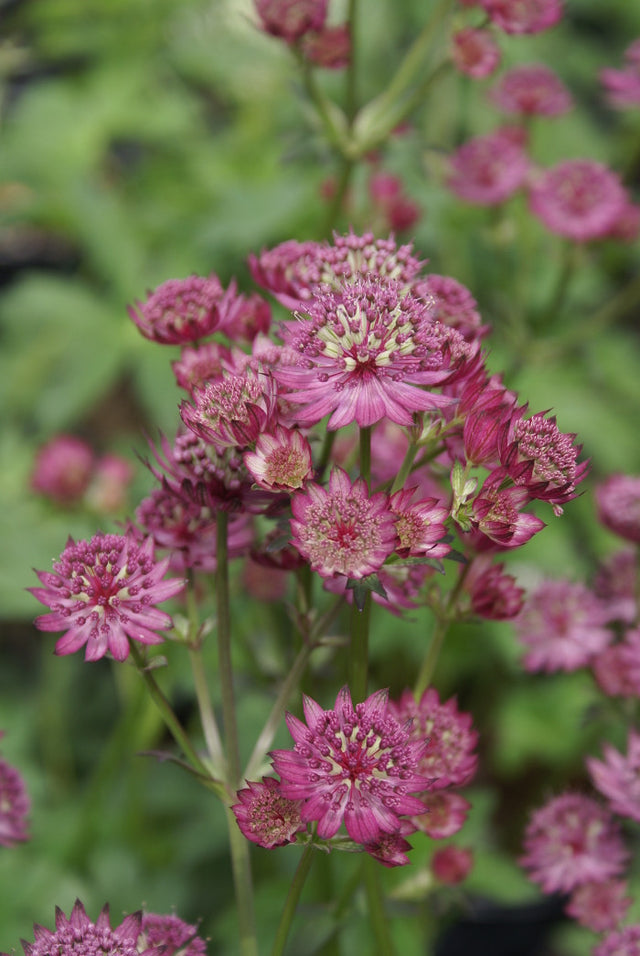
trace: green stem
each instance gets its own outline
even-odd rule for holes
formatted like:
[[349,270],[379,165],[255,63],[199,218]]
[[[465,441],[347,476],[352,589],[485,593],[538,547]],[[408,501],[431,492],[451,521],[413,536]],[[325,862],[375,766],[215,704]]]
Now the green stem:
[[197,753],[184,729],[180,723],[167,699],[157,683],[153,674],[147,667],[142,653],[134,642],[130,640],[130,651],[139,673],[144,681],[151,697],[161,714],[166,725],[174,739],[196,771],[207,779],[211,779],[211,773]]
[[311,866],[314,851],[311,846],[306,846],[293,878],[282,913],[275,940],[271,952],[271,956],[282,956],[302,890]]
[[367,696],[368,674],[368,654],[371,601],[371,594],[369,591],[365,597],[363,611],[359,610],[354,600],[352,607],[351,634],[349,669],[349,681],[352,697],[354,703],[364,700]]
[[556,284],[549,303],[536,323],[538,330],[544,331],[553,323],[557,323],[558,315],[562,310],[565,304],[571,279],[575,272],[577,267],[581,250],[578,244],[567,241],[564,245],[561,265]]
[[424,659],[414,686],[414,696],[418,700],[424,691],[430,686],[442,646],[449,626],[455,618],[457,601],[471,566],[471,561],[461,567],[457,582],[451,591],[445,608],[437,615],[433,635],[426,655]]
[[317,468],[317,475],[316,480],[320,482],[329,462],[333,446],[337,433],[336,431],[331,431],[327,430],[325,435]]
[[217,611],[217,639],[220,682],[223,718],[228,768],[228,783],[232,792],[237,789],[240,779],[240,763],[231,656],[231,629],[229,599],[228,554],[228,514],[224,511],[218,511],[216,515],[216,548],[217,566],[215,580]]
[[[340,170],[336,185],[336,189],[329,206],[323,231],[330,238],[339,221],[354,169],[354,161],[349,158],[343,158],[340,166]],[[335,432],[327,432],[327,436],[330,435],[335,436]]]
[[360,475],[366,481],[368,486],[370,485],[371,475],[371,426],[360,428],[359,440],[360,452]]
[[198,703],[202,727],[208,752],[215,775],[221,777],[226,777],[225,759],[221,740],[212,704],[205,672],[201,648],[190,647],[189,651],[195,690]]
[[298,683],[306,667],[310,656],[314,649],[314,644],[305,644],[299,652],[281,687],[268,718],[259,736],[246,768],[244,777],[249,780],[253,780],[259,772],[261,764],[272,743],[289,699],[293,690]]
[[371,925],[376,943],[376,948],[379,956],[393,956],[395,950],[386,913],[383,894],[380,883],[380,876],[376,862],[369,856],[364,862],[364,881],[367,903]]
[[346,113],[350,125],[357,112],[357,72],[358,6],[358,0],[349,0],[348,6],[347,19],[349,34],[350,50],[346,76],[346,97],[345,101]]
[[408,448],[403,462],[390,490],[390,494],[393,494],[404,487],[406,481],[411,471],[412,466],[418,450],[418,444],[412,443]]
[[253,892],[249,854],[249,843],[239,829],[234,814],[228,805],[226,813],[229,836],[233,877],[237,908],[237,916],[239,928],[240,944],[239,949],[241,956],[258,956],[258,948],[255,927],[255,919],[253,903]]
[[420,70],[427,57],[435,35],[441,24],[446,18],[452,6],[452,0],[442,0],[428,20],[424,27],[405,56],[386,90],[381,97],[386,104],[390,104],[404,93],[407,88],[413,83],[415,76]]

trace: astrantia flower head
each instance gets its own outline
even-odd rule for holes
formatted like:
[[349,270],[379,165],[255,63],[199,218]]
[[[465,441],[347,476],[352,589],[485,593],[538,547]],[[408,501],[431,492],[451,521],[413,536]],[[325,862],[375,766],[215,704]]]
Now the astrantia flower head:
[[473,866],[473,853],[471,849],[450,845],[437,850],[434,854],[431,865],[432,871],[438,881],[447,885],[455,885],[464,881],[469,874]]
[[612,879],[607,881],[590,883],[579,886],[574,890],[564,911],[579,923],[595,932],[600,933],[614,929],[622,922],[631,903],[631,899],[626,896],[627,890],[626,882]]
[[251,273],[255,282],[263,288],[269,291],[284,307],[292,310],[304,307],[304,303],[310,298],[314,288],[321,283],[322,259],[320,252],[320,244],[312,241],[301,243],[294,240],[288,240],[271,249],[263,250],[258,256],[251,254],[248,260]]
[[452,277],[432,273],[414,283],[412,291],[415,296],[425,299],[434,318],[443,324],[459,331],[468,342],[476,341],[488,331],[488,327],[481,324],[481,318],[476,301],[469,289]]
[[323,27],[327,13],[328,0],[255,0],[255,7],[261,21],[262,28],[268,33],[281,38],[290,43],[299,39],[310,30],[319,30]]
[[619,875],[624,869],[628,856],[617,825],[607,811],[591,798],[575,793],[565,793],[553,799],[532,814],[526,831],[524,844],[526,852],[520,861],[532,880],[540,885],[545,893],[561,892],[566,893],[583,884],[603,881]]
[[455,68],[462,73],[475,79],[485,78],[494,72],[500,62],[500,51],[492,35],[488,30],[468,27],[455,33],[452,37],[451,57]]
[[272,777],[264,777],[262,782],[247,781],[247,787],[238,791],[237,796],[240,802],[232,807],[238,826],[247,839],[265,848],[271,848],[295,842],[297,833],[306,829],[306,824],[302,822],[300,812],[302,800],[288,798],[283,795],[280,782]]
[[621,474],[616,474],[597,486],[595,493],[599,519],[605,527],[626,540],[636,543],[640,543],[640,476],[632,476]]
[[572,108],[572,100],[568,90],[552,70],[541,64],[531,64],[513,68],[505,73],[491,92],[491,98],[495,105],[505,112],[522,115],[558,116],[567,112]]
[[301,488],[313,475],[311,451],[308,441],[299,431],[278,426],[272,434],[261,434],[257,440],[254,452],[245,452],[244,457],[245,464],[254,481],[261,487],[269,491],[293,491]]
[[618,696],[630,698],[640,698],[640,627],[626,631],[622,641],[607,648],[601,653],[596,656],[592,662],[592,668],[597,681],[604,693],[610,696]]
[[625,756],[610,745],[604,746],[604,760],[600,761],[589,757],[586,762],[595,787],[606,797],[613,812],[636,821],[640,823],[640,734],[630,729],[628,740],[628,750]]
[[411,690],[405,690],[398,702],[390,702],[389,709],[399,722],[411,722],[411,740],[427,740],[427,745],[419,764],[420,772],[431,780],[431,790],[437,790],[452,786],[466,785],[476,773],[478,758],[473,752],[479,735],[472,729],[472,719],[470,714],[458,711],[455,697],[444,703],[440,702],[438,692],[433,688],[428,688],[417,702]]
[[37,618],[35,624],[42,631],[66,631],[56,644],[55,653],[61,655],[72,653],[86,645],[85,659],[91,661],[101,658],[109,651],[120,662],[128,656],[130,639],[145,644],[159,644],[163,639],[157,632],[172,626],[171,617],[154,606],[181,592],[185,581],[178,579],[163,580],[170,559],[155,560],[152,538],[139,544],[131,533],[121,535],[97,533],[88,541],[75,542],[71,537],[52,572],[37,572],[43,586],[29,589],[40,602],[51,608],[51,612]]
[[331,26],[327,26],[316,32],[309,32],[303,37],[302,48],[304,56],[315,65],[327,69],[340,69],[348,65],[351,52],[351,39],[348,23]]
[[343,469],[335,468],[331,473],[328,489],[312,482],[308,484],[305,493],[297,492],[292,499],[293,518],[291,522],[292,543],[309,562],[312,568],[325,578],[340,575],[358,579],[378,571],[393,551],[396,541],[395,517],[389,508],[388,499],[385,493],[368,494],[366,482],[360,478],[352,483]]
[[83,441],[71,435],[57,435],[39,450],[35,462],[31,481],[34,490],[60,505],[68,505],[76,503],[81,499],[89,484],[92,472],[94,455],[92,449]]
[[143,301],[129,307],[128,314],[145,338],[162,344],[182,344],[195,341],[212,333],[217,327],[219,320],[219,307],[224,297],[224,289],[215,274],[208,277],[191,276],[185,279],[171,279],[162,284]]
[[626,67],[622,70],[608,68],[601,71],[600,78],[607,94],[610,105],[617,109],[635,108],[640,107],[640,39],[636,39],[625,52]]
[[494,24],[508,34],[531,34],[541,32],[555,25],[562,18],[562,0],[480,0],[480,4],[486,11]]
[[566,160],[540,174],[530,186],[530,209],[551,232],[578,242],[586,242],[603,238],[611,232],[620,216],[624,213],[628,202],[626,193],[617,175],[605,165],[589,160]]
[[398,723],[387,711],[387,691],[379,691],[354,706],[348,688],[344,686],[338,695],[334,709],[324,711],[314,700],[304,696],[303,703],[306,725],[291,714],[287,714],[287,724],[295,743],[294,750],[279,750],[272,753],[274,766],[282,781],[281,790],[286,797],[302,801],[301,819],[308,822],[316,821],[318,837],[328,839],[335,835],[343,822],[351,839],[362,844],[376,843],[382,833],[401,833],[403,815],[422,812],[423,804],[412,793],[427,789],[430,781],[419,772],[418,767],[426,742],[410,740],[408,728]]
[[290,389],[286,399],[302,406],[298,416],[301,423],[312,424],[331,414],[328,427],[333,430],[354,422],[364,428],[386,418],[403,425],[412,425],[414,412],[438,408],[451,404],[452,400],[423,387],[441,385],[456,375],[474,355],[475,351],[458,332],[434,321],[425,303],[402,291],[398,281],[373,277],[357,279],[338,292],[318,292],[307,308],[310,317],[288,325],[283,331],[286,342],[299,357],[297,364],[279,367],[274,373],[279,383]]
[[489,556],[481,555],[474,559],[465,581],[465,589],[470,594],[472,611],[480,617],[491,620],[505,620],[514,618],[521,612],[525,590],[518,587],[513,576],[504,572],[504,564],[492,564]]
[[451,174],[446,185],[461,199],[479,205],[497,205],[508,199],[522,186],[529,171],[529,161],[520,143],[511,131],[501,129],[492,133],[472,138],[464,144],[451,156],[450,162]]
[[148,947],[160,947],[164,956],[206,956],[207,947],[205,941],[198,935],[198,927],[186,923],[173,913],[167,915],[151,913],[144,913],[142,917],[141,934],[138,940],[138,950],[142,951]]
[[445,522],[449,515],[449,510],[433,498],[415,501],[417,488],[405,488],[395,493],[389,500],[389,507],[396,517],[395,523],[399,541],[395,551],[402,557],[426,555],[434,559],[443,557],[451,550],[449,544],[441,540],[446,534]]
[[576,433],[561,433],[557,426],[555,416],[547,418],[545,413],[537,413],[526,419],[527,404],[513,411],[505,421],[499,436],[498,444],[501,464],[516,484],[524,486],[531,498],[549,501],[558,515],[562,513],[562,504],[576,497],[576,487],[584,479],[589,467],[589,461],[577,462],[583,446],[574,444]]
[[638,602],[636,592],[636,586],[639,568],[637,549],[629,548],[614,553],[604,560],[598,567],[594,577],[593,586],[594,593],[606,606],[609,620],[633,624],[638,616]]
[[487,550],[492,542],[502,548],[513,548],[522,546],[546,525],[536,516],[522,510],[531,500],[527,489],[518,487],[501,487],[506,475],[505,469],[496,469],[489,474],[473,503],[473,527],[487,540],[473,540],[473,546],[478,550]]
[[221,378],[224,372],[237,372],[233,352],[219,342],[212,341],[201,343],[194,347],[184,346],[179,359],[171,363],[177,384],[183,389],[190,393],[197,387],[203,387],[208,381]]
[[640,956],[640,924],[636,924],[627,926],[620,930],[609,933],[593,951],[593,956]]
[[524,665],[528,671],[572,671],[584,666],[611,642],[612,634],[606,625],[608,618],[607,609],[584,584],[557,579],[547,581],[529,595],[519,616],[513,623],[518,636],[527,649],[524,659]]
[[421,814],[412,817],[412,821],[420,831],[425,832],[431,839],[446,839],[459,832],[465,822],[468,813],[471,808],[471,804],[459,794],[448,790],[440,790],[420,795],[424,808]]
[[261,433],[269,429],[274,422],[277,408],[277,394],[276,385],[270,373],[248,368],[240,374],[226,374],[220,379],[195,389],[193,395],[194,404],[184,401],[180,407],[180,414],[185,425],[198,437],[221,448],[230,447],[247,447],[255,442]]
[[87,956],[92,953],[98,956],[163,956],[164,950],[163,946],[147,945],[142,941],[142,948],[137,947],[141,929],[142,913],[138,912],[125,917],[123,921],[115,928],[111,927],[108,904],[103,908],[95,923],[89,919],[82,903],[77,899],[68,919],[60,908],[56,908],[55,930],[51,931],[40,925],[34,925],[34,943],[23,942],[24,956]]
[[[27,818],[30,808],[30,802],[24,781],[19,771],[0,757],[0,846],[10,847],[17,843],[28,839]],[[0,731],[0,737],[4,736]]]

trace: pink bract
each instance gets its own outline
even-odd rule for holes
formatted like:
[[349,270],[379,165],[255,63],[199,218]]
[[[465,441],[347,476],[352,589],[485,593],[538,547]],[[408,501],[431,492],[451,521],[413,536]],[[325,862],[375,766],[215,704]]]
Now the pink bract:
[[584,584],[559,579],[546,581],[536,590],[529,595],[519,616],[513,623],[520,641],[527,648],[523,665],[530,671],[572,671],[584,666],[595,656],[607,647],[613,636],[607,625],[609,618],[606,608]]
[[582,884],[601,882],[620,875],[626,865],[628,853],[623,843],[618,826],[607,811],[591,798],[575,793],[565,793],[553,799],[533,813],[526,830],[524,845],[526,853],[519,862],[528,871],[530,879],[539,884],[545,893],[562,892],[566,894]]
[[301,488],[313,475],[311,449],[307,440],[299,431],[278,426],[272,434],[261,434],[257,440],[254,452],[244,452],[244,463],[255,482],[267,491],[294,491]]
[[514,618],[521,612],[525,591],[516,585],[516,580],[512,575],[505,573],[503,564],[493,565],[489,556],[481,555],[475,558],[465,581],[465,588],[470,594],[472,611],[480,617],[491,620],[505,620]]
[[389,501],[390,510],[394,513],[396,530],[399,540],[395,550],[401,557],[418,556],[427,556],[435,559],[445,556],[451,549],[449,544],[440,540],[447,534],[445,523],[449,515],[449,509],[442,506],[434,497],[415,501],[417,488],[404,488],[392,495]]
[[595,787],[608,801],[613,812],[640,823],[640,734],[630,729],[628,739],[628,748],[625,756],[610,745],[604,746],[604,760],[600,761],[589,757],[586,762]]
[[617,175],[603,164],[588,160],[567,160],[541,173],[530,185],[530,210],[553,233],[578,242],[586,242],[604,238],[615,228],[616,223],[625,210],[628,202],[626,193]]
[[528,174],[530,164],[521,144],[509,130],[500,129],[492,133],[470,139],[451,156],[450,163],[451,174],[446,185],[461,199],[479,205],[497,205],[505,201],[522,187]]
[[110,652],[117,661],[125,660],[129,653],[129,641],[134,640],[144,644],[159,644],[164,638],[157,632],[172,627],[171,617],[154,606],[174,596],[182,590],[185,582],[180,579],[162,580],[169,564],[168,558],[156,562],[151,537],[139,544],[132,534],[120,535],[98,533],[89,540],[76,542],[70,538],[52,572],[37,572],[43,586],[29,589],[40,602],[51,608],[51,612],[36,618],[35,625],[42,631],[66,631],[56,644],[55,653],[60,655],[72,653],[86,645],[85,660],[98,660]]
[[306,725],[291,714],[287,714],[287,724],[295,743],[294,750],[278,750],[271,754],[274,766],[282,781],[281,790],[286,797],[303,801],[301,816],[305,822],[317,822],[317,835],[325,840],[335,835],[343,822],[351,839],[362,844],[376,843],[382,834],[401,834],[404,815],[421,812],[423,805],[412,793],[427,789],[430,781],[419,772],[419,762],[425,747],[425,740],[411,740],[408,729],[400,725],[387,710],[388,693],[380,690],[354,706],[348,688],[344,687],[338,694],[334,709],[325,710],[309,697],[302,698]]
[[291,522],[292,542],[297,549],[309,562],[312,568],[324,577],[342,575],[356,579],[377,572],[394,549],[396,541],[395,517],[389,508],[387,496],[381,492],[370,496],[365,481],[359,478],[353,484],[343,469],[335,468],[331,473],[328,489],[314,483],[308,483],[305,493],[297,492],[292,499],[293,518]]
[[283,333],[286,343],[298,356],[297,364],[279,367],[274,373],[278,382],[289,390],[286,396],[289,401],[302,406],[297,416],[301,424],[313,424],[330,414],[328,428],[333,430],[355,422],[361,427],[367,427],[387,418],[402,425],[412,425],[414,412],[439,408],[451,404],[452,399],[431,391],[464,372],[476,351],[454,330],[434,321],[427,305],[409,294],[404,294],[398,282],[369,276],[344,286],[339,292],[317,292],[307,307],[309,318],[284,326]]

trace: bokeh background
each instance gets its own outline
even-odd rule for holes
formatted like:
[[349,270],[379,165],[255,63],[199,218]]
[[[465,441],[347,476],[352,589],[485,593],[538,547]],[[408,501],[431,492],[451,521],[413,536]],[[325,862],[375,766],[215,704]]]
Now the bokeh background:
[[[197,919],[213,940],[211,952],[235,952],[223,813],[178,767],[135,754],[169,745],[132,669],[52,657],[53,640],[31,626],[40,606],[25,589],[35,583],[32,567],[48,569],[67,539],[115,528],[114,518],[58,508],[32,492],[31,477],[36,452],[55,433],[73,433],[101,452],[118,452],[136,467],[129,512],[152,483],[136,456],[146,452],[146,434],[175,431],[178,395],[163,347],[144,341],[127,316],[127,305],[167,278],[213,272],[251,291],[246,255],[289,238],[322,238],[327,225],[327,184],[337,168],[284,45],[257,30],[251,0],[5,0],[0,5],[0,718],[3,754],[25,774],[33,802],[30,843],[0,853],[0,950],[11,950],[36,922],[51,925],[55,904],[68,911],[78,895],[94,917],[106,899],[116,915],[143,905]],[[432,271],[454,276],[474,292],[485,320],[493,326],[490,362],[535,410],[554,408],[561,430],[577,432],[593,465],[584,493],[512,562],[525,583],[545,574],[587,578],[597,558],[613,550],[613,538],[596,524],[591,491],[596,481],[615,471],[639,473],[640,368],[638,291],[625,292],[639,272],[639,244],[611,243],[585,255],[561,310],[538,324],[561,270],[562,244],[533,221],[522,198],[501,212],[463,205],[444,188],[446,154],[471,135],[488,131],[501,121],[481,85],[451,72],[375,160],[399,178],[421,214],[410,235]],[[472,891],[514,905],[538,898],[515,864],[527,809],[565,784],[584,780],[582,755],[598,744],[598,697],[587,674],[539,678],[524,674],[509,624],[462,626],[444,653],[437,684],[473,712],[481,731],[482,769],[464,842],[484,849],[469,884]],[[640,32],[640,6],[627,0],[567,0],[567,16],[557,28],[536,37],[506,38],[504,65],[541,60],[556,69],[578,103],[572,113],[534,128],[532,150],[544,166],[569,157],[591,157],[616,167],[637,199],[640,192],[640,110],[618,113],[608,108],[598,80],[599,68],[620,64],[624,49]],[[359,96],[362,103],[381,91],[433,5],[425,0],[368,0],[359,33]],[[288,651],[268,634],[266,617],[286,634],[287,620],[280,608],[245,610],[237,623],[242,725],[251,742]],[[372,641],[373,667],[385,668],[379,682],[399,692],[424,651],[429,619],[418,612],[409,623],[378,616]],[[259,851],[260,919],[272,928],[295,860],[287,850],[278,857]],[[338,229],[378,227],[367,192],[371,161],[358,168]],[[328,931],[322,871],[310,889],[306,930],[291,952],[315,952]],[[195,715],[185,662],[171,650],[167,687],[186,722]],[[586,953],[589,935],[561,924],[553,953]],[[342,75],[328,72],[320,80],[329,95],[342,99]],[[320,688],[336,684],[321,660],[314,678]],[[361,940],[363,917],[355,915],[345,939]],[[340,21],[345,5],[331,0],[332,19]],[[415,945],[407,919],[406,953]],[[412,900],[394,903],[412,916]]]

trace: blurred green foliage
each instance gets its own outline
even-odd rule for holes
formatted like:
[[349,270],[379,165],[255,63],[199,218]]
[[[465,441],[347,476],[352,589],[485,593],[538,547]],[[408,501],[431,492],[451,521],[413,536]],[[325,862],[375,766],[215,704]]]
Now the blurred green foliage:
[[[55,904],[68,911],[78,895],[94,916],[107,898],[115,915],[142,905],[202,919],[215,953],[235,953],[223,813],[178,767],[134,754],[167,746],[160,723],[129,668],[50,658],[51,642],[26,624],[38,609],[25,587],[34,583],[30,567],[48,568],[69,534],[82,538],[96,530],[85,513],[62,514],[31,494],[29,480],[36,448],[60,430],[79,434],[100,450],[145,451],[144,430],[174,432],[178,397],[163,349],[140,338],[127,316],[126,306],[166,278],[213,271],[249,290],[246,254],[288,238],[320,238],[327,218],[320,185],[337,171],[284,46],[255,30],[250,0],[34,0],[0,4],[6,27],[0,49],[1,138],[0,157],[0,397],[3,419],[0,443],[0,624],[3,628],[0,707],[4,755],[24,772],[34,801],[31,843],[0,854],[0,949],[10,950],[36,921],[51,925]],[[605,307],[638,274],[638,244],[588,252],[561,312],[527,327],[547,302],[562,267],[563,243],[544,233],[518,199],[498,215],[456,203],[442,187],[445,151],[499,122],[482,85],[449,74],[384,152],[384,167],[399,175],[422,211],[414,242],[433,270],[454,276],[470,287],[493,327],[490,362],[534,409],[555,409],[561,429],[578,433],[593,466],[584,499],[574,502],[514,562],[525,576],[535,567],[548,574],[589,575],[595,556],[612,549],[614,541],[595,524],[590,491],[595,480],[617,470],[640,470],[638,302],[623,303],[612,324]],[[509,846],[488,845],[472,878],[472,891],[510,901],[536,895],[502,849],[516,853],[526,808],[581,772],[581,753],[599,740],[602,714],[585,727],[584,713],[594,706],[594,688],[582,679],[523,676],[509,625],[462,625],[445,648],[438,684],[475,713],[487,756],[474,798],[475,814],[462,842],[481,845],[499,812],[506,820]],[[533,154],[545,166],[570,155],[596,158],[620,168],[636,191],[640,180],[640,114],[613,114],[605,105],[597,82],[597,69],[620,61],[624,47],[640,32],[640,6],[624,0],[572,0],[564,23],[547,34],[504,42],[506,64],[540,59],[557,69],[580,105],[572,114],[534,130]],[[380,92],[432,6],[423,0],[373,0],[361,25],[358,94],[363,101]],[[416,612],[408,623],[378,617],[372,638],[373,669],[397,692],[408,668],[418,666],[429,631],[428,615]],[[271,936],[297,858],[295,849],[256,852],[257,877],[266,876],[259,915]],[[351,862],[329,860],[312,877],[305,917],[318,943],[335,929],[323,901],[332,883],[346,882]],[[241,724],[249,741],[268,711],[272,679],[241,687]],[[243,614],[237,652],[240,665],[251,672],[264,622],[257,611]],[[358,170],[341,229],[367,227],[366,169]],[[193,718],[188,676],[178,653],[170,650],[169,691]],[[363,953],[368,930],[356,899],[347,938]],[[403,953],[417,952],[409,919],[396,928]],[[327,75],[320,80],[331,96],[342,97],[341,76]],[[291,952],[312,953],[311,932],[296,936]],[[584,953],[584,936],[568,934],[565,952]],[[393,892],[408,878],[405,872],[385,875]],[[327,686],[321,664],[311,680],[315,688]],[[136,491],[150,484],[141,467]]]

